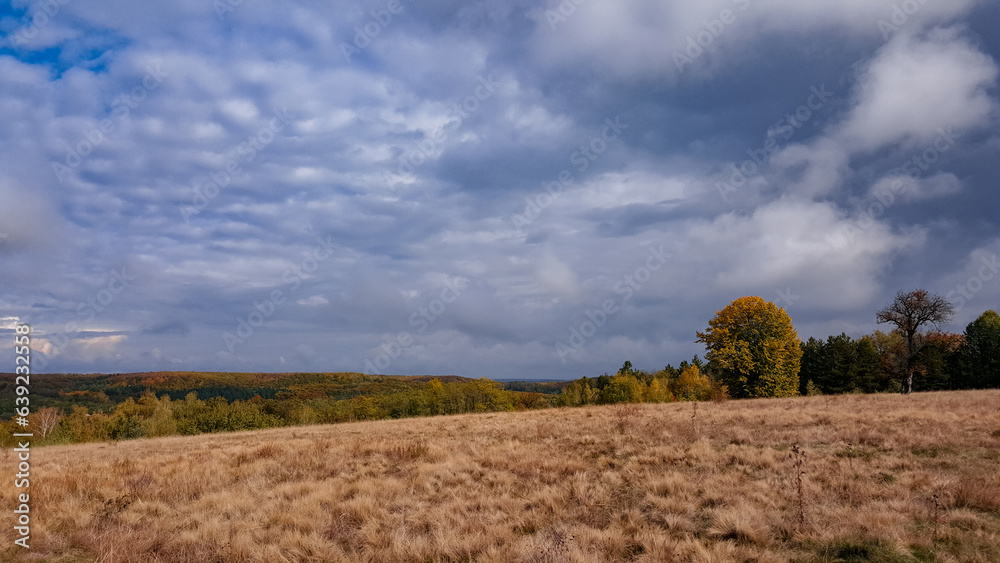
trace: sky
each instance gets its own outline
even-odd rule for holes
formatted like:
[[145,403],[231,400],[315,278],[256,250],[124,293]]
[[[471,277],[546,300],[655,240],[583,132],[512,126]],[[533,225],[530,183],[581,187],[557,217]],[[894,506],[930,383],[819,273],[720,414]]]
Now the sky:
[[901,290],[924,289],[949,298],[957,313],[942,329],[957,332],[987,309],[1000,309],[1000,226],[998,222],[1000,1],[850,0],[835,3],[788,0],[453,0],[253,1],[16,0],[0,7],[0,334],[0,361],[14,369],[13,328],[31,324],[35,372],[242,371],[348,371],[523,379],[564,379],[613,373],[628,359],[637,368],[655,370],[705,352],[695,338],[717,311],[740,296],[758,295],[788,311],[802,339],[845,333],[857,337],[877,329],[874,314]]

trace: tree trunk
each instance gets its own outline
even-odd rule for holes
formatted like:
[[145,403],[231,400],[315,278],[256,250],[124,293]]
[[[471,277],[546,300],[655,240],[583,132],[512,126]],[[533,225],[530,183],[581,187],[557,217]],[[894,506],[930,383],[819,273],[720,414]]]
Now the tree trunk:
[[910,394],[912,391],[912,386],[914,374],[915,346],[915,331],[906,331],[908,352],[907,361],[907,377],[906,384],[903,390],[903,394]]

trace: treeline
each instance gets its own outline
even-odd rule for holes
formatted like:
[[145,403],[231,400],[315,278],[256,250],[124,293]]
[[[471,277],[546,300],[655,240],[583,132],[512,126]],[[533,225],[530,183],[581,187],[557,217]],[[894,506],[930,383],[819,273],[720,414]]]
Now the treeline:
[[[267,399],[299,398],[306,399],[319,397],[341,399],[347,399],[361,395],[382,395],[419,388],[432,377],[372,375],[351,372],[317,373],[242,373],[220,372],[147,372],[142,373],[86,374],[45,374],[32,380],[32,396],[44,406],[55,406],[67,411],[74,405],[83,405],[94,411],[106,412],[130,397],[137,400],[150,390],[159,397],[166,393],[174,400],[180,400],[193,390],[200,398],[223,397],[228,401],[249,400],[257,396]],[[13,403],[14,374],[0,374],[0,419],[14,416]],[[468,380],[457,376],[436,376],[443,383]]]
[[[235,431],[320,423],[333,423],[368,420],[551,407],[553,403],[545,395],[504,390],[500,384],[484,379],[443,383],[436,378],[418,388],[380,395],[361,395],[348,399],[318,398],[306,399],[293,398],[267,399],[258,396],[248,400],[229,401],[219,395],[202,401],[196,392],[190,392],[181,400],[173,400],[168,393],[157,396],[149,390],[137,400],[129,397],[107,412],[93,412],[85,406],[75,405],[67,412],[54,407],[44,407],[30,415],[31,426],[42,438],[41,443],[56,444]],[[16,430],[11,421],[0,436],[7,441]]]
[[[725,400],[730,396],[730,384],[746,387],[744,377],[723,362],[727,348],[709,349],[710,362],[697,357],[654,372],[634,369],[628,361],[613,375],[585,377],[569,382],[513,382],[502,384],[486,379],[468,379],[451,376],[430,379],[354,374],[254,374],[250,380],[239,380],[236,374],[183,374],[176,380],[169,374],[114,375],[110,393],[96,387],[99,380],[84,379],[87,389],[42,393],[42,401],[80,401],[69,404],[34,402],[29,424],[42,438],[41,443],[67,443],[259,429],[284,426],[454,414],[620,403]],[[910,380],[914,391],[1000,387],[1000,315],[988,310],[959,334],[915,331],[909,340],[902,331],[877,332],[855,339],[845,334],[800,342],[797,337],[787,341],[796,358],[789,389],[804,395],[909,391]],[[111,399],[123,395],[116,390],[133,391],[137,385],[175,387],[171,389],[147,389],[137,398]],[[9,443],[13,433],[21,431],[10,419],[0,424],[0,439]],[[711,328],[719,334],[748,334],[717,321]],[[212,383],[179,398],[177,386]],[[751,342],[740,336],[732,350],[752,350]],[[248,398],[249,391],[260,391]]]
[[631,362],[626,361],[621,369],[614,376],[605,374],[595,378],[583,377],[564,387],[556,402],[557,406],[574,406],[623,403],[723,400],[728,397],[726,387],[702,371],[704,364],[696,354],[690,363],[683,361],[678,368],[668,365],[662,370],[651,372],[633,369]]
[[898,392],[903,390],[903,382],[909,372],[913,373],[913,391],[924,391],[993,388],[1000,388],[1000,315],[990,309],[968,325],[962,334],[933,331],[917,335],[912,359],[905,336],[900,331],[884,332],[878,331],[855,340],[845,334],[830,337],[825,341],[812,338],[801,344],[803,352],[799,374],[800,393],[807,394]]

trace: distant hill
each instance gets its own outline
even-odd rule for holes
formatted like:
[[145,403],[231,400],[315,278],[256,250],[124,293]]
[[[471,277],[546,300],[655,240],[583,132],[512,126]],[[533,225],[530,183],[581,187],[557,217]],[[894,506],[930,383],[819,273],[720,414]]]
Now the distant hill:
[[[158,396],[167,395],[173,400],[182,399],[193,391],[202,401],[220,396],[230,401],[252,399],[257,396],[265,399],[286,398],[310,399],[315,398],[348,399],[362,395],[379,395],[420,388],[433,379],[439,379],[442,383],[472,381],[468,378],[454,375],[427,375],[413,376],[391,375],[373,375],[351,372],[315,373],[160,372],[100,374],[34,374],[31,379],[31,394],[35,406],[56,406],[66,409],[74,404],[86,406],[91,410],[107,410],[129,398],[137,399],[150,390]],[[15,374],[0,374],[0,419],[13,416]]]

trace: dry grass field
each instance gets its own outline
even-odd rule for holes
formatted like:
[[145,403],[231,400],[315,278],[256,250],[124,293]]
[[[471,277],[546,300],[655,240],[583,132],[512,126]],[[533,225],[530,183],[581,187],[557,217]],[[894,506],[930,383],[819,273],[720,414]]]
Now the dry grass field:
[[[814,397],[789,399],[598,407],[440,417],[39,448],[32,452],[32,547],[29,552],[6,543],[0,550],[2,561],[101,562],[251,562],[318,561],[421,562],[505,562],[694,561],[712,562],[849,561],[1000,561],[1000,390],[897,395]],[[1,505],[14,509],[14,489],[5,477]],[[3,465],[13,475],[13,455],[7,452]]]

